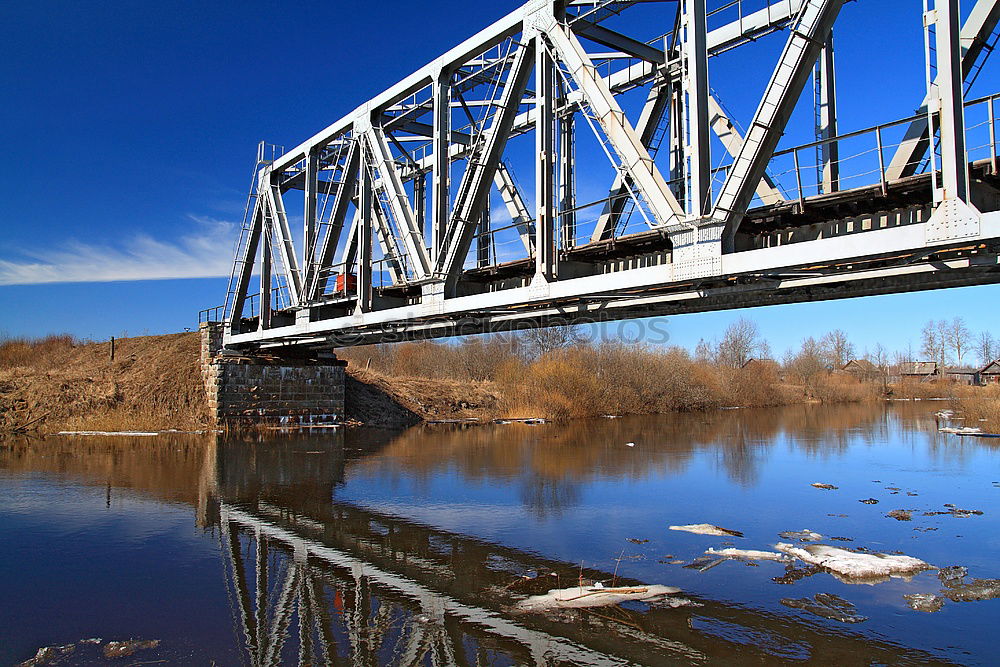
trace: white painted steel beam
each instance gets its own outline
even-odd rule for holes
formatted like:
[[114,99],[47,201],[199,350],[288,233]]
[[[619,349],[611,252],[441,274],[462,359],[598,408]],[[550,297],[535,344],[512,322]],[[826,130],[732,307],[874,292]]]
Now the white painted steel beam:
[[374,190],[382,192],[390,214],[403,246],[408,261],[406,266],[413,274],[415,280],[419,281],[428,277],[430,273],[430,264],[426,249],[422,230],[418,227],[411,203],[405,191],[383,131],[378,127],[373,126],[362,134],[368,149],[367,155],[373,160],[372,166],[377,170],[378,178],[374,184]]
[[514,122],[534,61],[534,45],[524,43],[518,49],[509,70],[498,105],[490,126],[482,132],[478,146],[474,146],[457,193],[442,254],[438,258],[436,269],[438,276],[453,284],[457,281],[470,247],[480,212],[488,203],[488,195],[511,128]]
[[550,40],[555,55],[565,66],[594,118],[600,125],[620,163],[616,166],[625,171],[648,204],[657,225],[669,229],[683,224],[684,209],[670,191],[665,180],[634,129],[630,124],[604,79],[597,74],[592,62],[573,33],[554,21],[545,30],[545,36]]
[[724,243],[731,248],[737,230],[784,129],[822,47],[845,0],[807,0],[792,30],[745,138],[740,153],[735,159],[716,202],[712,217],[724,225]]
[[[960,38],[962,53],[962,80],[968,77],[989,44],[989,39],[1000,21],[1000,0],[978,0],[970,12],[962,28]],[[926,96],[916,114],[922,117],[912,122],[907,128],[902,141],[895,151],[886,170],[886,178],[891,181],[914,174],[927,150],[928,142],[927,136],[928,126],[926,115],[930,98]]]

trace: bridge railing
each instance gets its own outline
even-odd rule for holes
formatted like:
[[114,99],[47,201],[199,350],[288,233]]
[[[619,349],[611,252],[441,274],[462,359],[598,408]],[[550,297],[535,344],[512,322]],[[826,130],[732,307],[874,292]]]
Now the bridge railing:
[[[926,120],[926,114],[909,117],[775,152],[767,172],[786,201],[803,200],[817,195],[878,185],[885,192],[893,178],[892,161],[900,147],[906,145],[905,134],[911,124]],[[970,163],[989,159],[993,173],[997,171],[997,103],[1000,93],[965,102],[967,159]],[[932,163],[926,150],[903,162],[909,174],[928,174]],[[828,161],[839,173],[836,179],[824,182],[821,152],[835,148],[837,153]],[[721,188],[730,167],[726,164],[715,172],[715,185]],[[936,157],[940,156],[939,140],[935,136],[934,147]],[[763,202],[757,195],[750,208],[762,206]]]

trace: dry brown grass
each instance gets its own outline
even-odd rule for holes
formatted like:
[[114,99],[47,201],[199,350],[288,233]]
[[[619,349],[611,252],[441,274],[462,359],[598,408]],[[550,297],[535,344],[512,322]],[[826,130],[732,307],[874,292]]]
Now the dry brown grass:
[[955,410],[965,417],[967,426],[976,426],[976,422],[985,421],[985,431],[1000,432],[1000,385],[992,385],[985,387],[970,387],[959,397],[952,401],[952,405]]
[[64,430],[118,430],[193,429],[206,427],[208,420],[207,404],[199,367],[199,340],[197,332],[116,340],[116,357],[110,360],[110,343],[76,344],[67,336],[51,337],[37,341],[9,341],[0,347],[0,430],[11,430],[30,422],[45,432]]

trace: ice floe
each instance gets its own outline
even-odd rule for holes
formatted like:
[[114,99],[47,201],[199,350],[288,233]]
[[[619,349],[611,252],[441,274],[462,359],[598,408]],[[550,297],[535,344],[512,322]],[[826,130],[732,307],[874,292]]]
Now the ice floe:
[[701,535],[724,536],[743,537],[743,533],[738,531],[727,529],[719,526],[703,523],[701,524],[677,525],[668,526],[670,530],[683,531]]
[[605,587],[596,585],[594,586],[578,586],[562,589],[554,589],[543,595],[534,595],[519,602],[515,608],[520,611],[535,612],[557,609],[582,608],[608,606],[627,601],[651,601],[680,592],[679,588],[661,585],[642,585],[623,587]]
[[779,543],[774,546],[778,551],[795,557],[807,563],[822,567],[848,582],[877,583],[873,580],[885,581],[890,577],[902,577],[935,568],[926,562],[909,556],[878,553],[860,553],[826,545],[814,544],[800,546],[784,543]]

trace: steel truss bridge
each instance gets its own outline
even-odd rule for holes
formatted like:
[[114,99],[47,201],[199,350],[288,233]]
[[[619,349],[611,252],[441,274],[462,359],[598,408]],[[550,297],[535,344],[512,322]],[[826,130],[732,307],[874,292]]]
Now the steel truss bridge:
[[[912,101],[914,116],[844,133],[838,125],[834,32],[842,8],[845,21],[871,9],[837,0],[531,0],[289,151],[261,144],[225,306],[204,315],[227,323],[224,343],[231,347],[336,346],[989,283],[1000,281],[1000,202],[994,96],[968,100],[965,94],[995,44],[1000,0],[979,0],[960,13],[959,0],[925,0],[922,10],[900,4],[898,20],[924,26],[925,98]],[[728,113],[725,89],[710,87],[709,62],[743,55],[757,69],[775,63],[753,113]],[[919,55],[893,53],[875,67],[884,77]],[[795,108],[812,102],[813,123],[792,123]],[[607,176],[597,196],[577,183]],[[289,225],[289,210],[304,219],[301,235]]]

